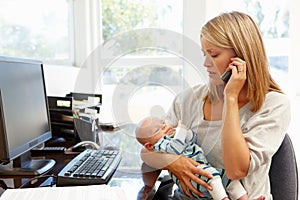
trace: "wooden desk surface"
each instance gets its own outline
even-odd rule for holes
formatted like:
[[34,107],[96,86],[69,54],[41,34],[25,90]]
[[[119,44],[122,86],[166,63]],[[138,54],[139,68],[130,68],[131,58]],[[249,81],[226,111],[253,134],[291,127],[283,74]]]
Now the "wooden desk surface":
[[[140,154],[139,156],[140,149],[140,145],[136,141],[134,136],[133,127],[127,128],[115,131],[102,132],[103,140],[103,146],[107,145],[111,148],[111,144],[118,147],[122,152],[122,158],[121,163],[109,182],[108,185],[113,186],[117,186],[123,188],[127,196],[127,199],[138,199],[140,189],[144,186],[140,169],[141,165]],[[62,170],[64,166],[72,160],[76,155],[73,155],[61,153],[50,153],[44,154],[32,154],[33,158],[38,158],[55,159],[56,163],[53,169],[46,174],[51,174],[56,175]],[[47,179],[43,179],[26,186],[27,187],[39,187],[42,183],[43,187],[52,181]],[[68,147],[74,145],[74,144],[67,143],[63,146]],[[29,179],[24,179],[18,183],[19,185]]]
[[[144,186],[141,173],[139,170],[127,169],[121,167],[116,170],[116,171],[109,182],[108,185],[113,186],[117,186],[123,189],[124,192],[129,200],[132,199],[137,199],[140,189]],[[53,159],[57,162],[56,163],[55,167],[49,172],[46,174],[51,174],[56,175],[62,170],[64,166],[72,160],[76,155],[67,154],[61,153],[48,153],[47,155],[43,154],[45,155],[40,154],[40,155],[35,154],[33,158],[40,158]],[[45,178],[31,184],[26,185],[26,187],[32,187],[47,186],[52,182],[52,178]],[[29,179],[24,178],[21,180],[17,178],[13,179],[18,185],[17,187],[23,183]],[[122,164],[122,161],[125,162],[127,161],[122,159],[120,165]]]

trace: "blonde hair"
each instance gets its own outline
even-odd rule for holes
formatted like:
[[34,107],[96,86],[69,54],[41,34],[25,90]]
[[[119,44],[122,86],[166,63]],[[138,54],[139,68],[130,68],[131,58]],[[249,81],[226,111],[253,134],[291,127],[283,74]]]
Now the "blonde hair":
[[[258,111],[261,107],[265,99],[266,93],[270,91],[282,92],[279,86],[272,78],[269,71],[269,66],[267,57],[261,33],[258,26],[249,15],[239,12],[234,11],[229,13],[224,13],[208,21],[203,27],[201,31],[201,37],[208,41],[210,43],[219,47],[226,48],[230,48],[234,50],[237,56],[245,61],[247,66],[247,78],[246,82],[247,92],[247,97],[251,103],[253,112]],[[206,98],[212,101],[215,99],[220,99],[222,94],[212,91],[217,91],[218,89],[212,88]],[[220,87],[218,86],[210,86],[213,87]],[[213,97],[217,95],[218,97]]]

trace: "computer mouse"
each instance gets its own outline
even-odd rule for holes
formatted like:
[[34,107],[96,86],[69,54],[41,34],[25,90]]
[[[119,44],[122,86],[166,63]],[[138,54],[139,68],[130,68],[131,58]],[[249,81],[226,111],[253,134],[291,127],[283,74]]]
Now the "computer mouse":
[[86,146],[81,146],[83,145],[79,146],[76,146],[76,145],[72,147],[72,152],[82,152],[87,149]]
[[81,142],[80,142],[72,147],[72,151],[75,152],[81,152],[87,149],[99,149],[100,147],[97,143],[90,141],[83,141]]

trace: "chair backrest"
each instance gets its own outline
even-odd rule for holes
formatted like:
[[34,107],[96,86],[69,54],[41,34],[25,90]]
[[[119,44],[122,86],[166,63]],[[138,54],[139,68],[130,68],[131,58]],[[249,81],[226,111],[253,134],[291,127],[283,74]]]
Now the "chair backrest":
[[273,157],[269,174],[270,178],[271,187],[271,191],[274,200],[298,200],[298,174],[297,163],[293,146],[292,141],[287,133],[280,147]]

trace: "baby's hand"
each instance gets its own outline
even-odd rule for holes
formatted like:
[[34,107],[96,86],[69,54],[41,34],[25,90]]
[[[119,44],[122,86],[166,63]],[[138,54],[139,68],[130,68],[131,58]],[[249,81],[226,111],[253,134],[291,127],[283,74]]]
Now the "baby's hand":
[[185,126],[187,125],[182,124],[180,119],[178,122],[178,127],[183,128],[187,130],[189,129]]

